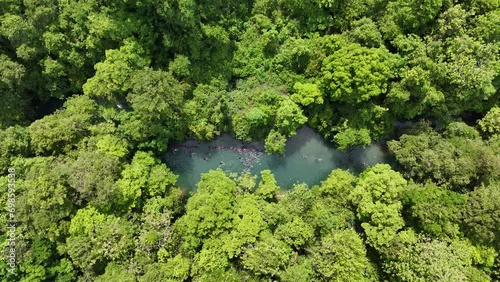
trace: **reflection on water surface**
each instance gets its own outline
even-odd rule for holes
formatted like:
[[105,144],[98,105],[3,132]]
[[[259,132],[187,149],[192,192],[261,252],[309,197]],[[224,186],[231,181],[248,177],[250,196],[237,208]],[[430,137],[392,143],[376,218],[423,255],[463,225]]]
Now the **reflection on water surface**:
[[230,172],[240,173],[248,169],[253,175],[260,175],[260,171],[270,169],[274,175],[279,186],[283,189],[291,189],[294,182],[304,182],[311,186],[317,184],[324,180],[333,169],[338,168],[347,169],[356,174],[368,167],[380,163],[394,163],[393,159],[385,149],[383,144],[375,143],[365,148],[356,147],[346,152],[340,152],[330,143],[326,141],[309,127],[303,127],[297,131],[296,135],[288,139],[283,156],[265,153],[262,141],[245,144],[228,135],[223,135],[211,141],[200,143],[192,139],[180,144],[171,144],[168,151],[165,155],[165,160],[167,164],[179,177],[177,184],[181,187],[191,190],[196,189],[196,184],[200,179],[200,175],[218,167]]

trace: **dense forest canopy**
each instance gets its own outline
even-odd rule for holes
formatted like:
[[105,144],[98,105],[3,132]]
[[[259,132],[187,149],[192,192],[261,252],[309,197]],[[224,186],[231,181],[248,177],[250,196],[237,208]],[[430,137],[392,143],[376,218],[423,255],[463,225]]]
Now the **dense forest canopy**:
[[[13,268],[6,258],[0,262],[0,281],[493,281],[500,278],[500,0],[250,0],[246,1],[132,0],[0,0],[0,191],[0,243],[9,250],[8,206],[14,202],[8,195],[15,194],[16,262]],[[307,123],[342,150],[385,139],[401,169],[382,164],[370,167],[359,175],[336,169],[319,185],[311,187],[299,182],[288,192],[280,191],[270,170],[262,171],[259,179],[250,173],[232,174],[219,169],[202,174],[197,191],[188,197],[176,184],[177,176],[159,159],[171,142],[193,137],[202,142],[226,132],[244,142],[263,140],[268,153],[284,154],[286,140]],[[40,109],[61,102],[49,115]],[[411,121],[412,127],[401,130],[396,124]],[[15,185],[7,186],[15,174]]]

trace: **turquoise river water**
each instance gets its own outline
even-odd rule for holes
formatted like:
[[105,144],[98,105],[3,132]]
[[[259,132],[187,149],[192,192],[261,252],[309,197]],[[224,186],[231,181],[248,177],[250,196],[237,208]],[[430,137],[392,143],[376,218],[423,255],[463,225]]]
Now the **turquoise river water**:
[[338,168],[347,169],[357,175],[367,167],[380,163],[395,164],[394,158],[388,152],[383,142],[374,143],[365,148],[356,147],[346,152],[340,152],[331,143],[326,141],[310,127],[305,126],[298,130],[296,135],[287,140],[284,155],[273,154],[269,155],[264,151],[263,142],[243,143],[228,135],[223,135],[211,141],[200,143],[194,140],[190,140],[177,144],[171,144],[164,158],[169,168],[180,177],[176,183],[180,187],[191,191],[195,190],[201,174],[220,167],[226,171],[240,173],[248,169],[253,175],[260,175],[260,171],[267,169],[271,170],[275,177],[278,185],[285,190],[292,188],[295,182],[304,182],[310,186],[318,184],[327,177],[332,170]]

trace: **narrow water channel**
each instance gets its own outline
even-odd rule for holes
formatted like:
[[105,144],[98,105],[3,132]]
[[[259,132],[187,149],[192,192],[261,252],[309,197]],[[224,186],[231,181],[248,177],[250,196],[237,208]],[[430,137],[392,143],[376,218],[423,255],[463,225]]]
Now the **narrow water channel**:
[[384,143],[374,143],[365,148],[356,147],[346,152],[340,152],[330,143],[326,141],[311,128],[305,126],[298,130],[296,135],[288,139],[285,149],[285,154],[281,156],[276,154],[269,155],[265,152],[262,141],[245,144],[228,135],[223,135],[211,141],[200,143],[194,140],[189,140],[179,144],[171,144],[168,151],[165,155],[165,160],[170,169],[179,176],[177,185],[188,190],[195,190],[201,174],[219,167],[227,171],[240,173],[247,170],[256,175],[260,175],[260,171],[267,169],[271,170],[275,177],[278,185],[283,189],[291,189],[296,182],[304,182],[310,186],[318,184],[327,177],[330,172],[336,168],[348,169],[353,173],[358,174],[367,167],[380,163],[395,164],[394,158],[386,151]]

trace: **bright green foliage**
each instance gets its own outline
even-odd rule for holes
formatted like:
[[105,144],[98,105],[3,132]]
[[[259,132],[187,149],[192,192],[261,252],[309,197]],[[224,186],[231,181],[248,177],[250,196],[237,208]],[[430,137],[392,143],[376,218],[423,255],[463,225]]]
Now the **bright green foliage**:
[[[500,124],[499,100],[500,74],[500,0],[453,1],[449,0],[246,0],[39,1],[0,0],[0,178],[0,206],[8,206],[7,167],[16,169],[17,265],[13,276],[4,260],[0,260],[0,281],[197,281],[500,281],[499,238]],[[286,140],[307,123],[342,150],[392,138],[388,146],[398,162],[397,173],[384,164],[368,168],[359,176],[337,169],[317,186],[295,183],[290,191],[281,191],[271,171],[262,171],[260,181],[256,175],[218,170],[203,175],[197,190],[189,192],[174,186],[177,178],[159,159],[171,143],[191,137],[206,141],[228,132],[243,142],[264,141],[268,153],[284,153]],[[0,245],[6,247],[9,212],[0,212]],[[432,120],[433,130],[419,121]],[[416,124],[409,130],[396,125]]]
[[46,268],[48,263],[51,256],[51,247],[49,242],[39,238],[35,238],[32,243],[30,250],[31,256],[27,257],[21,266],[20,270],[26,273],[26,280],[40,280],[47,279],[48,277]]
[[230,105],[229,112],[232,117],[231,126],[236,138],[246,142],[254,140],[261,140],[265,138],[266,142],[266,148],[271,152],[277,152],[282,153],[284,149],[285,138],[295,135],[297,129],[307,122],[307,118],[300,107],[287,96],[282,93],[287,90],[275,82],[270,80],[262,81],[257,77],[253,77],[239,83],[236,90],[230,93],[230,99],[227,104]]
[[351,174],[350,172],[339,169],[334,169],[325,180],[321,182],[321,185],[319,186],[319,190],[323,195],[327,195],[340,204],[344,204],[349,201],[349,196],[354,187],[353,185],[356,181],[356,177]]
[[295,102],[303,106],[307,106],[313,103],[322,104],[323,100],[321,92],[317,84],[308,83],[304,83],[296,82],[293,87],[296,92],[295,94],[291,95],[291,99]]
[[[292,18],[297,20],[304,28],[309,31],[324,30],[331,27],[333,25],[332,21],[332,17],[328,15],[327,11],[323,10],[320,5],[319,1],[309,1],[287,0],[282,0],[275,4],[275,5],[279,3],[282,7],[283,11]],[[265,14],[264,7],[262,6],[267,5],[267,10],[274,8],[271,4],[273,2],[258,1],[254,9],[254,13],[260,13]],[[270,11],[266,13],[270,13]]]
[[311,281],[312,278],[314,273],[312,266],[312,264],[309,259],[305,259],[300,263],[294,264],[290,266],[284,271],[279,275],[281,280],[281,281],[292,282],[304,282]]
[[69,259],[65,258],[62,258],[58,263],[57,265],[49,269],[49,271],[52,275],[56,276],[55,281],[71,281],[77,276],[74,267],[72,263]]
[[498,42],[500,39],[500,10],[496,9],[478,17],[477,17],[476,22],[475,33],[476,37],[484,39],[487,42]]
[[266,200],[271,200],[275,198],[277,193],[279,192],[279,188],[276,184],[276,181],[270,170],[263,170],[265,171],[261,171],[261,180],[255,192],[256,195]]
[[405,245],[397,249],[393,257],[384,264],[384,271],[393,279],[399,281],[490,281],[488,276],[483,272],[478,269],[473,267],[473,263],[477,263],[477,252],[475,248],[466,241],[453,241],[449,244],[445,242],[431,239],[421,236],[410,241],[405,242]]
[[223,248],[227,251],[229,258],[240,255],[242,251],[242,247],[256,242],[258,237],[263,230],[267,229],[267,225],[263,218],[262,210],[259,210],[259,198],[253,195],[246,195],[244,196],[237,196],[234,205],[234,211],[233,228],[229,235],[228,241]]
[[285,153],[286,137],[287,136],[285,136],[279,132],[272,129],[269,133],[265,140],[265,148],[268,153],[276,153],[283,154]]
[[286,242],[290,246],[297,250],[307,244],[314,236],[314,230],[311,226],[306,223],[299,217],[295,217],[292,221],[282,225],[278,226],[275,231],[275,236],[279,238],[281,241]]
[[352,201],[357,207],[357,218],[363,222],[361,225],[363,227],[368,238],[368,243],[377,249],[389,243],[399,230],[404,226],[404,222],[401,216],[402,205],[399,198],[406,185],[406,181],[399,173],[392,170],[389,165],[380,165],[380,164],[366,170],[361,174],[355,188],[351,193]]
[[265,128],[269,121],[270,117],[265,112],[258,108],[253,108],[244,114],[236,116],[233,121],[233,129],[238,139],[241,139],[245,141],[251,141],[251,136],[257,134],[257,128]]
[[184,95],[189,87],[185,84],[180,82],[173,77],[170,73],[162,71],[158,71],[148,68],[137,72],[132,80],[132,91],[128,94],[127,99],[134,111],[145,121],[153,121],[157,122],[164,121],[169,121],[177,115],[178,115],[184,101]]
[[72,220],[69,229],[69,236],[67,240],[67,251],[75,265],[83,269],[95,266],[107,260],[121,260],[126,259],[133,246],[133,242],[132,238],[133,230],[131,224],[125,220],[109,215],[102,214],[92,207],[88,207],[80,209]]
[[193,259],[192,270],[192,276],[201,278],[205,276],[205,274],[222,271],[229,266],[229,260],[227,255],[224,251],[224,242],[227,238],[225,233],[224,235],[219,237],[222,239],[210,239],[204,240],[204,244],[202,249],[195,255]]
[[21,259],[22,263],[19,268],[19,271],[22,272],[24,277],[22,281],[41,281],[45,280],[60,281],[71,281],[76,278],[76,274],[72,264],[67,258],[60,259],[56,254],[54,244],[46,239],[38,236],[33,238],[29,245],[29,249],[23,254]]
[[322,83],[326,91],[327,96],[334,101],[340,101],[354,105],[371,99],[387,92],[389,80],[394,77],[395,68],[397,61],[397,57],[389,53],[387,49],[383,48],[369,48],[363,47],[358,44],[353,43],[342,47],[324,60],[322,71]]
[[267,59],[276,53],[279,39],[278,37],[279,33],[271,19],[261,14],[259,14],[254,16],[246,23],[248,26],[242,35],[240,41],[236,43],[237,50],[235,52],[233,62],[233,69],[235,74],[239,77],[247,77],[258,73],[263,68],[267,68],[266,63]]
[[237,177],[236,178],[234,174],[230,175],[237,183],[237,189],[236,194],[239,195],[253,192],[255,188],[257,176],[252,175],[248,170],[242,173]]
[[482,119],[478,122],[482,132],[485,134],[489,136],[497,134],[500,135],[500,107],[495,107],[491,109],[490,109],[483,119]]
[[109,134],[100,136],[96,143],[96,146],[99,151],[111,156],[121,158],[125,157],[128,153],[128,145],[126,140],[118,138],[117,136]]
[[364,128],[358,129],[351,128],[347,128],[347,129],[341,132],[337,133],[334,137],[335,140],[338,145],[338,149],[342,151],[346,150],[351,147],[356,145],[366,147],[371,143],[370,133],[368,129]]
[[155,197],[147,200],[143,208],[143,212],[141,218],[141,230],[139,235],[137,248],[146,253],[148,257],[155,258],[154,254],[158,254],[158,261],[164,261],[164,252],[168,255],[168,251],[172,242],[173,235],[172,220],[175,207],[171,206],[167,198]]
[[165,263],[156,263],[148,266],[144,276],[141,276],[138,281],[142,282],[153,281],[164,281],[169,282],[180,281],[184,281],[188,277],[190,266],[189,261],[185,258],[179,255],[170,259]]
[[94,76],[87,81],[83,87],[84,93],[90,96],[108,100],[113,102],[123,100],[127,91],[131,89],[133,83],[131,79],[136,70],[140,69],[149,65],[149,61],[143,57],[145,52],[138,43],[132,40],[126,40],[120,49],[106,50],[106,60],[95,65],[96,72]]
[[315,200],[315,196],[305,183],[300,184],[296,183],[293,188],[289,193],[285,194],[280,201],[280,205],[284,207],[287,212],[286,216],[290,221],[295,216],[303,216],[313,205]]
[[461,211],[465,209],[467,199],[464,195],[437,187],[433,185],[429,185],[422,187],[414,185],[411,190],[405,191],[403,198],[403,203],[408,210],[418,229],[435,236],[440,237],[456,237],[460,235],[459,227],[462,219]]
[[190,251],[196,250],[201,245],[201,239],[219,235],[225,231],[229,230],[232,226],[233,212],[232,207],[234,203],[234,195],[236,188],[236,183],[227,176],[222,170],[219,169],[202,175],[198,187],[197,193],[190,197],[186,206],[186,212],[184,216],[175,222],[175,229],[183,236],[184,245],[183,247]]
[[166,194],[169,188],[175,184],[177,180],[177,176],[172,173],[164,164],[162,164],[150,153],[138,151],[132,160],[131,164],[126,165],[121,174],[121,178],[117,182],[118,190],[120,194],[120,199],[117,204],[122,208],[129,209],[136,207],[141,204],[140,200],[142,196],[147,197],[161,196]]
[[303,114],[299,106],[289,99],[284,99],[279,105],[276,113],[275,122],[274,128],[280,132],[284,135],[288,137],[295,135],[297,129],[305,123],[306,123],[307,119]]
[[321,73],[318,74],[323,92],[325,102],[323,107],[317,106],[312,113],[312,125],[317,128],[328,138],[334,137],[337,144],[343,149],[356,145],[365,145],[370,143],[372,138],[377,139],[392,130],[394,119],[387,106],[381,102],[389,92],[389,84],[396,76],[397,71],[400,67],[402,62],[400,57],[389,52],[385,47],[375,48],[364,47],[357,43],[347,43],[348,36],[333,36],[323,44],[328,46],[325,51],[331,53],[321,61]]
[[322,196],[317,198],[315,203],[310,209],[304,219],[315,229],[315,233],[323,237],[334,232],[348,228],[352,228],[355,222],[356,216],[351,207],[350,203],[346,202],[338,203],[336,199],[332,197],[326,197]]
[[316,233],[323,237],[342,229],[353,227],[355,216],[350,201],[350,194],[354,188],[354,184],[357,179],[352,174],[347,171],[337,169],[332,171],[328,177],[318,186],[311,188],[316,195],[316,199],[308,214],[306,221],[316,229]]
[[334,27],[342,31],[346,30],[353,21],[358,18],[364,13],[368,11],[372,3],[371,1],[363,0],[348,1],[342,0],[321,0],[317,2],[320,7],[327,11],[328,15],[334,18],[333,19]]
[[[284,80],[289,87],[293,85],[294,92],[302,92],[303,95],[295,98],[305,98],[304,103],[309,102],[308,98],[314,98],[319,104],[323,100],[315,97],[318,93],[315,88],[320,86],[314,79],[308,80],[304,80],[303,75],[313,76],[317,75],[320,69],[319,64],[326,55],[323,52],[321,44],[323,43],[319,36],[314,36],[311,38],[300,38],[289,35],[285,36],[285,40],[273,58],[272,65],[273,72],[278,72],[280,77]],[[300,102],[291,97],[295,102],[300,104]],[[302,85],[297,88],[296,85]],[[295,28],[289,27],[293,30]]]
[[244,251],[242,258],[242,264],[244,268],[257,274],[261,274],[275,276],[287,265],[292,253],[292,249],[285,243],[268,233],[263,233],[261,239],[251,246],[247,247]]
[[436,84],[434,68],[436,63],[429,57],[428,47],[423,39],[418,36],[413,34],[407,35],[400,35],[395,38],[393,42],[394,45],[405,60],[407,65],[398,73],[400,80],[392,82],[387,98],[391,112],[402,118],[412,119],[421,114],[431,116],[435,115],[439,116],[444,113],[439,111],[445,98],[444,94]]
[[218,269],[210,272],[206,272],[202,273],[198,276],[193,276],[193,281],[198,282],[205,282],[205,281],[209,282],[228,281],[232,282],[247,281],[257,282],[261,280],[256,276],[247,271],[240,269],[237,270],[235,267],[233,267],[226,269]]
[[448,94],[445,100],[451,113],[458,113],[465,110],[485,111],[486,101],[496,93],[496,89],[493,83],[498,71],[495,54],[498,54],[498,47],[490,44],[485,45],[469,36],[465,35],[451,39],[446,42],[447,48],[443,55],[443,61],[438,64],[437,70],[443,78],[446,85],[442,87]]
[[360,237],[353,229],[334,232],[330,235],[323,237],[320,244],[311,248],[311,260],[313,267],[318,273],[318,277],[320,281],[377,281],[377,274],[374,267],[366,256],[366,249]]
[[177,76],[182,77],[188,77],[190,73],[190,63],[189,59],[185,56],[181,55],[177,56],[176,56],[174,60],[169,63],[169,71],[170,71]]
[[4,168],[8,168],[12,158],[15,157],[27,156],[29,152],[29,136],[28,129],[24,127],[16,126],[0,131],[0,140],[2,140],[0,143],[0,167]]
[[[390,102],[390,107],[392,111],[402,117],[411,119],[425,112],[432,112],[436,111],[436,106],[439,106],[444,100],[444,94],[440,91],[432,84],[431,71],[426,70],[419,66],[418,66],[402,71],[400,74],[401,80],[392,84],[392,86],[388,94],[388,98]],[[411,43],[404,43],[407,44],[414,44],[413,42]],[[418,60],[423,60],[419,58]]]

